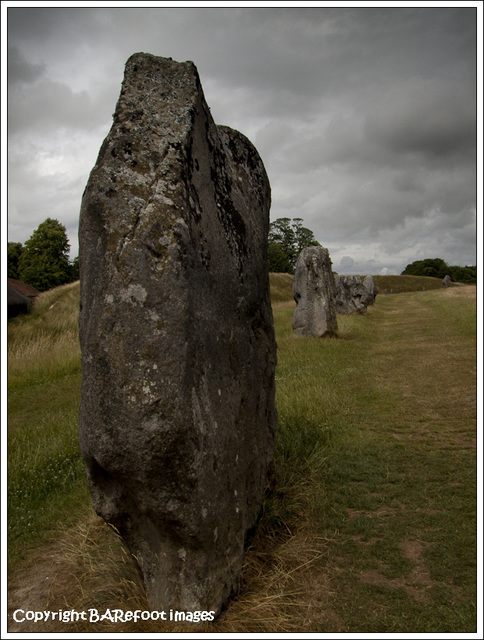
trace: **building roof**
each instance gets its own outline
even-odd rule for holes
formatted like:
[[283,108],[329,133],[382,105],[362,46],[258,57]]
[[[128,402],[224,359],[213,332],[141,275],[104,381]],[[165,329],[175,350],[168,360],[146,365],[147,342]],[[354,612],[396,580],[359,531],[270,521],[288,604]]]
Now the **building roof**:
[[19,280],[8,278],[8,286],[13,288],[23,295],[32,298],[36,297],[41,293],[34,288],[34,287]]

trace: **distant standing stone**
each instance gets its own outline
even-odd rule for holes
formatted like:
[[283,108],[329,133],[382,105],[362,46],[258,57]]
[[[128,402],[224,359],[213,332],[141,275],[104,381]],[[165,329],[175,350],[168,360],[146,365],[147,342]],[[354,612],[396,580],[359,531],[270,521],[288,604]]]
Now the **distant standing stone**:
[[450,275],[446,275],[443,279],[442,283],[444,287],[448,287],[451,286],[452,282]]
[[340,314],[350,314],[365,313],[367,310],[367,299],[368,295],[359,275],[340,275],[335,277],[336,291],[336,312]]
[[156,610],[214,611],[217,616],[229,597],[237,591],[247,533],[257,524],[273,451],[277,416],[274,402],[276,354],[267,265],[267,242],[271,196],[269,182],[261,159],[252,144],[239,132],[214,124],[193,62],[182,63],[141,53],[129,58],[111,130],[103,143],[82,199],[79,236],[80,250],[81,306],[79,323],[82,358],[82,386],[78,433],[96,513],[116,527],[140,566],[151,606]]
[[373,276],[367,275],[363,281],[363,286],[366,292],[366,297],[362,298],[362,303],[366,306],[370,306],[374,304],[376,296],[379,292],[379,288],[375,284]]
[[335,286],[328,249],[319,246],[311,246],[304,249],[299,256],[296,265],[293,289],[293,295],[297,305],[293,317],[293,330],[296,335],[320,337],[336,335],[338,331],[335,306]]

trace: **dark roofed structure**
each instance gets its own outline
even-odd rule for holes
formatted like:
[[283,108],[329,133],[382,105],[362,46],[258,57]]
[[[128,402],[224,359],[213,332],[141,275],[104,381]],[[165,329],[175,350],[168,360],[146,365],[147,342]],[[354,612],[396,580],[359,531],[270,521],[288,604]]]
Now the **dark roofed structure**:
[[30,285],[15,279],[8,278],[7,295],[8,318],[12,318],[20,314],[28,313],[34,299],[39,295],[39,291]]

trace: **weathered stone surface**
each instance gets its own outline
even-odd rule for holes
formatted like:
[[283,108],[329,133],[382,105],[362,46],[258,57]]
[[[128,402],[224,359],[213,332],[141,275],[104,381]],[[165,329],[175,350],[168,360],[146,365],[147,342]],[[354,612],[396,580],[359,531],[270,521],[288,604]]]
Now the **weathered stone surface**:
[[363,286],[367,295],[362,299],[362,303],[366,306],[370,306],[374,304],[376,296],[379,292],[379,288],[376,285],[372,276],[368,274],[363,281]]
[[360,276],[356,275],[339,275],[335,277],[336,293],[336,312],[340,314],[346,314],[365,313],[367,310],[366,304],[367,296],[367,292],[361,280]]
[[296,265],[293,287],[293,297],[297,304],[293,318],[293,330],[296,335],[320,337],[337,335],[337,323],[335,305],[335,284],[328,249],[318,246],[311,246],[306,248],[300,253]]
[[442,283],[444,287],[448,287],[451,286],[452,282],[450,275],[446,275],[443,279]]
[[270,186],[263,164],[254,146],[239,132],[215,125],[206,104],[195,65],[137,53],[129,59],[111,130],[103,143],[83,196],[80,220],[80,241],[82,386],[78,433],[95,511],[116,527],[139,563],[152,607],[158,609],[219,611],[237,589],[246,536],[258,520],[268,469],[272,458],[277,417],[274,402],[275,347],[267,265]]

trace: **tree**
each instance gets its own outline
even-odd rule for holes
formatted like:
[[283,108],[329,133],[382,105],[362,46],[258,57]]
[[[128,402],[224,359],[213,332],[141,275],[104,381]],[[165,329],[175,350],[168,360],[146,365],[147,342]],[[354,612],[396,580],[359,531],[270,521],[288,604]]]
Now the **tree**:
[[296,262],[301,251],[306,247],[320,244],[315,238],[313,232],[304,226],[302,218],[296,218],[292,220],[289,218],[280,218],[270,224],[269,237],[269,270],[272,272],[281,272],[294,273]]
[[273,273],[292,273],[292,268],[291,263],[282,245],[277,242],[270,242],[268,246],[268,252],[269,270]]
[[73,260],[70,265],[71,272],[70,273],[70,281],[75,281],[79,279],[79,256],[76,256]]
[[299,255],[303,249],[309,246],[320,245],[320,244],[315,238],[313,232],[309,229],[302,226],[303,220],[300,218],[295,218],[293,221],[294,236],[296,253],[296,262]]
[[443,260],[439,258],[416,261],[408,265],[402,273],[402,275],[414,275],[435,277],[443,279],[448,274],[454,282],[459,282],[469,284],[475,284],[477,280],[477,270],[476,266],[450,266]]
[[8,268],[8,278],[19,279],[19,261],[23,251],[22,243],[16,242],[8,242],[7,254]]
[[459,266],[449,266],[449,273],[451,277],[454,282],[459,282],[469,284],[476,284],[477,280],[477,269],[476,265],[472,266],[467,266],[463,267]]
[[[269,243],[279,245],[280,249],[280,254],[284,253],[289,264],[290,273],[293,273],[293,265],[295,262],[295,237],[290,218],[280,218],[270,224],[269,233]],[[270,272],[274,271],[270,264]]]
[[443,259],[437,258],[433,259],[427,259],[416,261],[406,266],[401,275],[407,275],[426,276],[440,278],[444,278],[449,272],[449,267]]
[[65,227],[55,219],[47,218],[33,233],[26,242],[20,259],[18,272],[20,279],[33,286],[41,292],[71,281],[71,267],[69,263],[69,244]]

